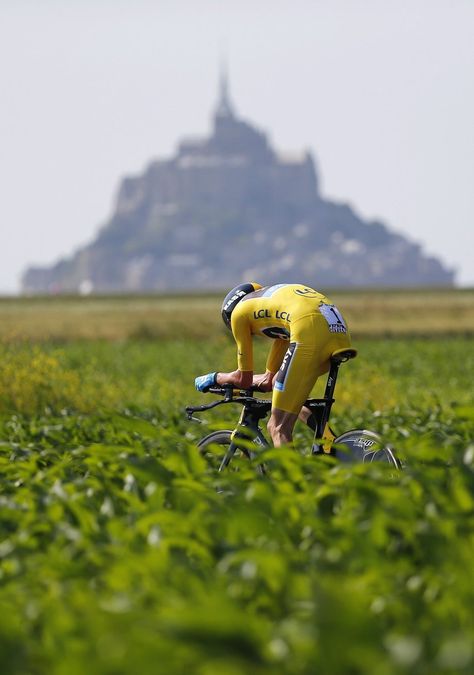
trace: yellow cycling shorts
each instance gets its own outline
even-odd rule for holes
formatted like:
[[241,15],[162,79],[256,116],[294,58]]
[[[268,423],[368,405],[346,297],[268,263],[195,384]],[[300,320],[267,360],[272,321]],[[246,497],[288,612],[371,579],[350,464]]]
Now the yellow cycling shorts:
[[272,408],[296,414],[300,412],[302,406],[310,394],[319,376],[329,370],[331,354],[336,350],[349,347],[351,343],[350,336],[347,332],[343,333],[335,333],[330,331],[327,320],[318,312],[298,319],[292,327],[291,341],[274,380],[272,403]]

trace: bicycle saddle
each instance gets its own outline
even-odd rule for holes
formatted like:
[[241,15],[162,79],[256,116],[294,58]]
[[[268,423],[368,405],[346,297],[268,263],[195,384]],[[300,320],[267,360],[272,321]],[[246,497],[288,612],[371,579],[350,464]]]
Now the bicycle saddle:
[[335,363],[342,363],[356,357],[357,353],[357,350],[353,348],[347,348],[343,349],[339,349],[331,354],[330,360]]

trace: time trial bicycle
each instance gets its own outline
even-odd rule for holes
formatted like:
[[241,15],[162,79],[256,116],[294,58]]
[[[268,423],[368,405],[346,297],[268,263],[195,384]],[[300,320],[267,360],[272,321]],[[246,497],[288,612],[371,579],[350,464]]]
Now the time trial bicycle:
[[[237,461],[255,459],[260,451],[271,446],[260,428],[261,421],[271,412],[271,399],[256,398],[254,388],[244,390],[235,388],[231,385],[210,387],[209,393],[223,397],[201,406],[187,406],[185,409],[188,420],[202,421],[195,417],[196,413],[203,413],[221,405],[240,404],[242,409],[238,423],[233,430],[216,430],[202,438],[197,445],[202,456],[218,471],[222,471],[231,465],[235,468]],[[343,462],[360,463],[385,462],[397,469],[401,469],[401,463],[391,446],[384,443],[379,434],[367,429],[351,429],[337,436],[329,425],[330,414],[334,401],[334,393],[340,366],[357,355],[357,351],[351,348],[336,350],[330,358],[330,366],[323,398],[310,398],[303,404],[311,413],[307,423],[314,432],[311,453],[315,455],[330,455]],[[257,462],[259,472],[265,473],[265,466]]]

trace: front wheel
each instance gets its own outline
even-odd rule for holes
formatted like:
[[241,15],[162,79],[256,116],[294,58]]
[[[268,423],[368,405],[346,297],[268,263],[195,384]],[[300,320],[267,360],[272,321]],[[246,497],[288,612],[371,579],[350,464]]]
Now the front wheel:
[[214,472],[220,471],[229,466],[234,470],[238,470],[238,466],[243,460],[247,462],[250,458],[250,454],[246,450],[234,447],[232,441],[232,431],[228,430],[214,431],[202,439],[198,443],[198,448],[209,469]]
[[398,469],[401,469],[401,464],[391,447],[383,443],[382,438],[376,433],[372,431],[363,429],[355,429],[346,432],[334,439],[333,444],[333,453],[340,461],[348,463],[361,463],[384,462],[389,464]]

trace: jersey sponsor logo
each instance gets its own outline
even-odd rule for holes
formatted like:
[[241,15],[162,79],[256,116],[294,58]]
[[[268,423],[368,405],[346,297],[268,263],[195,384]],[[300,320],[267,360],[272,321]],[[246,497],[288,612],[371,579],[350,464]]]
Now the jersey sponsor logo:
[[330,305],[325,303],[320,303],[319,308],[321,313],[327,321],[330,332],[335,333],[347,333],[347,328],[343,318],[338,309],[334,305]]
[[253,312],[254,318],[256,319],[267,318],[271,318],[272,316],[271,312],[267,309],[260,309],[258,310]]
[[277,326],[272,327],[268,327],[261,329],[261,332],[268,337],[274,339],[278,339],[289,340],[290,336],[289,331],[285,328]]
[[[262,308],[253,312],[254,319],[271,318],[273,316],[271,311],[267,309]],[[276,310],[275,314],[275,318],[284,321],[291,322],[291,318],[290,314],[286,311]]]
[[297,346],[297,342],[291,342],[286,352],[279,370],[275,381],[274,388],[279,391],[285,391],[285,387],[287,378],[291,365]]
[[303,297],[313,298],[320,297],[318,296],[322,295],[313,289],[306,287],[302,289],[295,289],[294,292],[296,294]]

